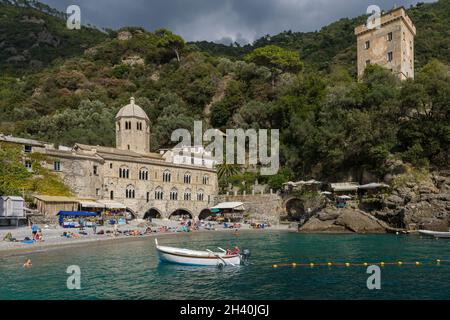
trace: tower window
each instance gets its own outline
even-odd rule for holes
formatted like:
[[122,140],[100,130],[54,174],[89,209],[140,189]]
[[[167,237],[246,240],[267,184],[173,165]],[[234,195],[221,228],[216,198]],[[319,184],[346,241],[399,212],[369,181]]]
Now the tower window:
[[30,160],[26,160],[25,163],[25,168],[29,170],[33,169],[32,168],[32,162]]
[[197,194],[197,200],[200,201],[204,201],[204,192],[203,190],[199,190]]
[[25,145],[24,148],[24,152],[27,153],[31,153],[32,151],[32,146],[28,145]]
[[145,168],[144,168],[140,170],[139,173],[139,180],[148,180],[148,175],[149,177],[148,170]]
[[155,199],[158,200],[163,200],[164,198],[164,193],[161,187],[159,187],[155,189]]
[[135,191],[134,187],[130,185],[126,189],[126,198],[130,199],[134,199],[135,197]]
[[120,168],[119,171],[119,177],[122,178],[127,178],[128,180],[129,176],[129,169],[127,168]]
[[54,171],[61,171],[61,165],[60,161],[54,161]]
[[187,172],[186,174],[185,172],[184,179],[184,183],[186,184],[190,184],[191,182],[191,174]]
[[393,33],[391,32],[389,32],[387,36],[387,40],[390,41],[394,40],[393,39]]
[[372,60],[366,60],[365,65],[366,63],[366,66],[370,65],[371,61]]
[[184,195],[184,200],[187,201],[191,200],[191,191],[190,189],[186,189]]
[[366,50],[370,48],[370,41],[366,41],[365,44],[365,48]]
[[110,191],[110,199],[113,200],[114,198],[114,191]]
[[165,172],[164,170],[163,177],[163,182],[170,182],[171,180],[171,172],[167,170]]
[[391,51],[392,52],[388,52],[387,57],[388,62],[392,62],[393,60],[393,52]]
[[178,200],[178,192],[176,188],[173,188],[170,193],[170,200]]
[[99,166],[95,165],[93,167],[93,173],[94,175],[98,175],[98,167]]

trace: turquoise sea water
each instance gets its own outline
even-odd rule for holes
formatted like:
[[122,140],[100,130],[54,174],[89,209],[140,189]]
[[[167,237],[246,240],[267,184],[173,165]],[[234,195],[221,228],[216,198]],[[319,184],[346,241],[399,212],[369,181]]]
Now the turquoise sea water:
[[[82,247],[61,249],[29,255],[0,258],[0,299],[7,299],[450,299],[450,263],[443,263],[439,266],[431,265],[437,259],[450,260],[450,240],[439,240],[403,235],[313,235],[279,232],[243,232],[236,236],[230,233],[203,233],[159,238],[160,244],[192,248],[203,248],[228,247],[235,245],[253,250],[250,266],[226,267],[222,270],[209,267],[191,267],[163,264],[158,263],[152,238]],[[388,262],[397,261],[422,261],[422,266],[385,266],[381,272],[381,290],[368,290],[366,284],[368,276],[364,267],[285,267],[273,268],[272,264],[322,262]],[[77,264],[81,269],[81,290],[68,290],[66,284],[67,278],[66,267]],[[33,259],[32,269],[23,269],[22,264],[27,257]]]

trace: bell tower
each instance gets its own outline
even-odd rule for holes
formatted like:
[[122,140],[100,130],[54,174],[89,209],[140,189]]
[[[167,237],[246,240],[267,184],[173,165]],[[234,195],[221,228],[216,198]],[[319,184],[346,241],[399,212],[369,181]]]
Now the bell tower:
[[145,112],[140,106],[136,105],[134,97],[131,97],[129,104],[121,108],[117,114],[115,119],[116,125],[116,148],[123,150],[127,150],[142,154],[149,153],[150,151],[150,122],[148,117]]

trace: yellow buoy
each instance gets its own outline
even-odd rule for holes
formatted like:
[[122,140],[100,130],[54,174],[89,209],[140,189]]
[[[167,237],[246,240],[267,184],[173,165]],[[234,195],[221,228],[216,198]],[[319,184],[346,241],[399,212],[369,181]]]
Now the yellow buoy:
[[332,263],[330,262],[327,263],[328,266],[332,266]]
[[437,259],[436,262],[438,264],[440,264],[441,260],[439,259]]
[[314,267],[314,263],[310,263],[310,266],[313,267]]
[[350,263],[349,264],[348,262],[344,264],[348,267],[350,266]]
[[292,266],[295,267],[298,265],[294,262],[293,264],[292,262]]
[[362,265],[367,266],[368,266],[368,263],[366,262]]
[[381,262],[380,265],[383,266],[386,264],[383,262]]
[[277,268],[279,266],[275,264],[274,263],[273,268]]
[[398,265],[400,265],[400,266],[404,263],[402,261],[398,261]]
[[417,261],[415,263],[418,267],[421,263]]

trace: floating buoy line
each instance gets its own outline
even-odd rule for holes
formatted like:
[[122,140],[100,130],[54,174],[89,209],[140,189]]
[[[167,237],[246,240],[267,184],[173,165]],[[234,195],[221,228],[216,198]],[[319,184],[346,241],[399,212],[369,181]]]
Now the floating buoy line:
[[353,267],[367,267],[371,265],[376,265],[381,267],[390,266],[437,266],[450,266],[450,260],[445,260],[437,259],[432,262],[411,261],[407,262],[402,261],[390,262],[360,262],[337,262],[327,262],[317,263],[313,262],[305,263],[297,263],[297,262],[277,264],[273,264],[271,268],[292,267],[292,268],[299,267],[307,267],[311,268],[318,267],[346,267],[344,268]]

